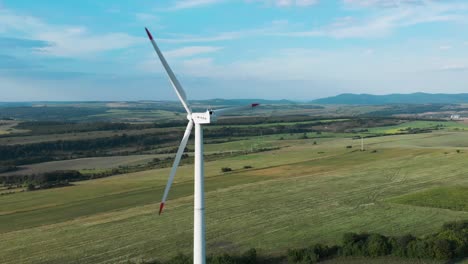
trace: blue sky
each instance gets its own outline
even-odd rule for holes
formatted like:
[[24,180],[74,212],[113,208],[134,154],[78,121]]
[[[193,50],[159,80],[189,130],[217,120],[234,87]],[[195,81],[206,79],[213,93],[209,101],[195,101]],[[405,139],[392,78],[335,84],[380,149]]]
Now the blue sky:
[[254,98],[306,100],[348,92],[377,94],[423,92],[455,93],[468,91],[468,1],[445,0],[170,0],[100,1],[86,0],[54,1],[0,0],[0,101],[65,100],[175,100],[175,95],[144,32],[145,25],[149,28],[182,84],[190,99],[227,98]]

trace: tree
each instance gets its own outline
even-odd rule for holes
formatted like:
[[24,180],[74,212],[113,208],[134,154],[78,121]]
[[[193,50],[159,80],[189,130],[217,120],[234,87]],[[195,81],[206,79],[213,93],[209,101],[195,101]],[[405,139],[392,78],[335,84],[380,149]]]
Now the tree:
[[367,256],[368,254],[367,250],[366,241],[369,235],[367,234],[345,233],[343,236],[343,244],[342,251],[343,255],[348,256]]
[[35,190],[35,185],[31,183],[30,182],[27,186],[27,191],[31,191]]
[[371,234],[367,239],[367,249],[369,256],[374,257],[380,256],[384,256],[389,254],[391,250],[387,237],[383,236],[379,234]]
[[455,254],[455,244],[453,241],[445,239],[437,239],[433,242],[432,249],[434,258],[442,260],[447,260],[453,258]]
[[408,244],[412,241],[417,239],[413,236],[409,234],[400,237],[392,238],[391,238],[389,242],[390,242],[392,250],[392,254],[396,256],[403,257],[407,257],[407,252]]

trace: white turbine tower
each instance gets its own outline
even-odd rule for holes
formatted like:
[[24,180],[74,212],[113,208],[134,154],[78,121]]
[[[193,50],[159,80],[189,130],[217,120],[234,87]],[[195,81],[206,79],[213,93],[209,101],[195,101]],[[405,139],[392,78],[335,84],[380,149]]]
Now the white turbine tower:
[[195,124],[195,151],[194,174],[194,247],[193,258],[194,264],[205,264],[206,260],[205,241],[204,196],[204,177],[203,154],[203,134],[202,125],[215,122],[217,117],[223,115],[252,108],[258,106],[258,104],[251,104],[247,106],[235,107],[216,110],[209,109],[205,112],[199,113],[193,113],[187,101],[185,93],[176,77],[164,57],[157,45],[150,32],[145,28],[147,34],[160,60],[166,71],[171,83],[175,90],[177,95],[185,109],[187,113],[188,124],[178,149],[176,155],[169,177],[160,206],[159,213],[160,215],[163,209],[178,166],[187,143],[194,124]]

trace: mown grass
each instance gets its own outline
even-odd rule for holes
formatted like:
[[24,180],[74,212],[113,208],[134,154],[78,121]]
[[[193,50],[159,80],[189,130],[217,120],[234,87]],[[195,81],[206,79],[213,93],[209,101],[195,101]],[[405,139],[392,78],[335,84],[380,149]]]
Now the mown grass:
[[468,211],[468,186],[451,186],[449,187],[440,187],[432,189],[414,193],[409,194],[399,197],[393,199],[390,201],[397,203],[410,205],[431,207],[448,209],[462,211]]
[[406,133],[406,130],[411,128],[413,129],[417,129],[432,128],[439,127],[439,129],[448,130],[461,130],[468,129],[468,125],[459,122],[451,121],[410,121],[412,122],[407,122],[397,125],[372,128],[369,128],[367,133],[386,134]]
[[[229,127],[265,127],[280,126],[278,125],[285,126],[290,126],[302,124],[308,124],[325,123],[329,123],[340,122],[350,120],[348,119],[318,119],[316,120],[307,121],[289,122],[285,122],[269,123],[259,124],[239,125],[229,125]],[[213,125],[209,127],[222,127],[226,125],[224,125]]]
[[31,144],[35,143],[56,141],[63,140],[81,140],[103,138],[115,136],[120,136],[124,134],[129,135],[140,135],[152,133],[182,133],[183,128],[179,127],[172,127],[170,128],[154,128],[135,130],[127,130],[105,131],[78,132],[74,133],[57,134],[39,135],[35,135],[25,136],[20,134],[14,137],[10,137],[0,138],[0,144],[4,145],[27,144]]
[[[254,247],[262,254],[284,253],[288,247],[300,247],[318,242],[334,244],[339,243],[344,232],[377,232],[387,235],[399,235],[407,233],[422,235],[437,231],[444,222],[468,218],[468,212],[395,203],[392,198],[445,186],[468,186],[466,161],[468,152],[444,154],[444,149],[413,146],[409,143],[404,146],[392,146],[390,142],[397,142],[401,139],[411,142],[411,137],[420,141],[442,138],[425,138],[420,135],[376,137],[370,147],[378,152],[367,151],[362,152],[344,148],[356,142],[347,138],[327,138],[314,145],[314,139],[281,141],[284,147],[278,150],[224,159],[206,163],[206,211],[208,252],[228,251],[235,252]],[[9,195],[0,198],[0,263],[112,263],[143,259],[166,258],[181,252],[190,253],[192,249],[193,199],[193,167],[187,165],[180,168],[163,216],[157,216],[158,204],[170,169],[160,169],[77,183],[76,186]],[[221,167],[230,167],[235,170],[230,173],[220,173]],[[249,164],[253,169],[242,169]]]
[[0,173],[0,177],[8,175],[18,175],[37,174],[57,170],[77,170],[89,173],[94,173],[106,171],[121,166],[145,164],[156,158],[164,158],[169,155],[137,155],[121,156],[99,157],[84,158],[69,160],[45,162],[27,165],[19,166],[19,170],[5,173]]

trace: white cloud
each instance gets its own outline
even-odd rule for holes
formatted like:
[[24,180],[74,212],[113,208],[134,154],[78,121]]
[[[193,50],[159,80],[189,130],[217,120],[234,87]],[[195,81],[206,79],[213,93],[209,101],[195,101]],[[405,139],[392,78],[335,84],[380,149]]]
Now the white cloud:
[[[329,24],[322,27],[311,30],[293,30],[297,25],[288,23],[288,21],[272,22],[266,26],[250,29],[226,32],[222,32],[209,36],[202,36],[184,35],[172,38],[165,38],[159,39],[159,41],[169,43],[187,43],[208,42],[225,41],[255,36],[275,36],[298,37],[327,37],[340,39],[349,38],[369,38],[384,37],[389,35],[401,28],[417,25],[437,22],[444,23],[468,23],[468,18],[459,12],[468,10],[468,4],[464,3],[455,3],[426,1],[422,4],[415,5],[416,1],[399,1],[408,4],[403,8],[388,8],[380,9],[370,16],[362,18],[349,16],[339,17]],[[249,2],[257,2],[261,1],[271,5],[281,5],[286,6],[292,4],[298,4],[298,1],[286,0],[282,2],[274,1],[252,0],[246,0]],[[381,4],[386,3],[381,1],[358,1],[348,0],[347,3],[358,3],[362,5]],[[318,1],[307,1],[302,3],[312,4]]]
[[448,45],[443,45],[438,47],[440,48],[438,49],[443,50],[448,50],[452,49],[452,46]]
[[105,11],[105,12],[115,14],[117,14],[121,12],[121,9],[118,7],[109,7],[111,8],[107,8]]
[[[401,8],[388,8],[379,10],[373,16],[359,19],[351,17],[345,17],[336,19],[336,21],[319,29],[304,31],[294,31],[277,33],[276,35],[301,37],[320,37],[347,38],[369,38],[387,36],[399,28],[409,27],[414,25],[437,22],[459,22],[466,23],[468,20],[464,15],[460,14],[460,10],[468,10],[468,4],[436,2],[430,1],[424,1],[424,4],[415,5],[416,1],[397,1],[401,4],[405,3],[408,4]],[[345,3],[351,3],[363,5],[372,5],[388,3],[393,1],[365,1],[345,0]]]
[[[178,76],[186,78],[199,78],[215,80],[232,81],[246,80],[267,82],[286,81],[315,82],[339,82],[354,81],[349,87],[361,88],[360,84],[367,85],[371,92],[376,92],[383,84],[389,88],[390,83],[401,85],[406,88],[419,89],[429,87],[436,88],[436,84],[440,84],[442,79],[451,77],[443,75],[448,73],[462,71],[467,69],[463,59],[453,59],[436,56],[432,57],[422,52],[415,52],[412,48],[398,54],[401,56],[395,56],[395,50],[387,49],[383,52],[376,53],[373,49],[362,50],[361,48],[342,50],[327,51],[315,49],[300,49],[296,48],[276,50],[262,56],[222,63],[211,57],[201,57],[178,60],[172,60],[171,65]],[[157,60],[153,60],[151,66],[139,67],[148,72],[164,72]],[[468,80],[465,76],[461,76],[449,84],[458,87],[463,84],[461,80]],[[411,84],[423,85],[411,88]],[[370,83],[378,86],[371,88]],[[399,46],[394,48],[400,50]],[[397,86],[392,89],[399,89]]]
[[222,49],[222,47],[208,46],[187,46],[189,47],[185,47],[165,52],[165,56],[169,58],[174,58],[189,57],[197,55],[211,53],[216,52]]
[[208,36],[179,35],[179,36],[172,38],[158,38],[158,42],[171,43],[194,43],[211,42],[226,41],[236,39],[244,38],[254,36],[265,36],[272,35],[276,32],[286,31],[289,24],[287,20],[275,20],[270,23],[266,25],[261,27],[244,30],[224,32],[218,33],[214,35]]
[[183,9],[196,8],[200,7],[207,6],[223,2],[225,0],[180,0],[178,1],[177,1],[168,9],[173,10],[178,10]]
[[398,7],[406,5],[422,4],[425,2],[429,2],[426,0],[343,0],[343,1],[346,5],[364,7],[382,7],[387,8],[394,7]]
[[102,52],[127,48],[131,46],[144,41],[144,37],[136,37],[123,33],[111,33],[99,34],[89,32],[87,28],[82,26],[60,25],[50,24],[36,17],[25,15],[21,15],[9,10],[0,10],[0,33],[15,35],[22,35],[19,37],[26,37],[32,39],[45,41],[51,44],[47,47],[36,49],[38,53],[46,55],[65,57],[76,57],[93,55]]
[[156,15],[145,13],[137,13],[136,12],[135,17],[138,21],[147,23],[148,22],[154,23],[159,21],[159,17],[156,16]]
[[449,65],[445,65],[439,69],[442,71],[463,71],[467,70],[467,66],[463,64],[447,64]]
[[320,0],[246,0],[246,2],[251,2],[249,3],[256,2],[261,2],[266,5],[268,6],[287,7],[291,7],[295,6],[300,7],[312,6],[318,4]]
[[243,36],[245,32],[238,31],[240,32],[225,32],[219,33],[215,35],[209,36],[202,36],[184,35],[179,37],[173,38],[162,38],[158,39],[159,42],[170,43],[190,43],[211,42],[224,41],[228,40],[237,39]]

